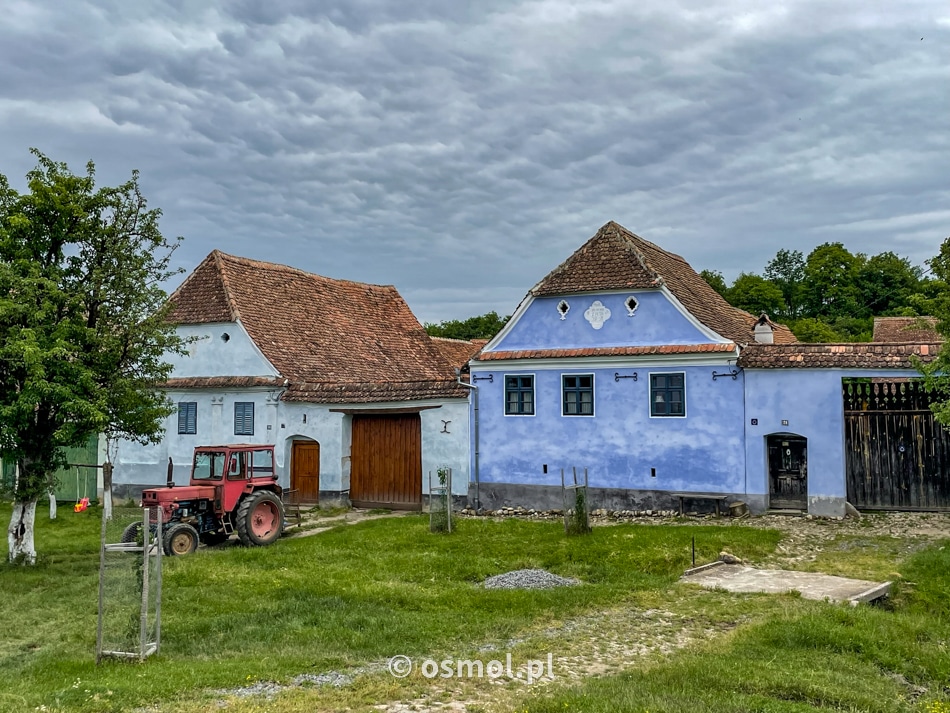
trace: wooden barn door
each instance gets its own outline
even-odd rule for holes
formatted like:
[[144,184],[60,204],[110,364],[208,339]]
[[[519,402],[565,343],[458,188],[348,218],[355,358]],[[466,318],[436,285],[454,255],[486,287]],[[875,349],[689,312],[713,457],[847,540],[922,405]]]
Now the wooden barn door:
[[319,499],[320,475],[320,448],[319,443],[312,441],[294,441],[292,446],[291,465],[291,489],[297,491],[296,501],[300,503],[317,503]]
[[891,510],[950,510],[950,435],[934,418],[929,408],[931,397],[919,381],[890,382],[845,382],[843,386],[845,429],[845,451],[848,500],[857,508]]
[[383,507],[399,509],[422,509],[422,495],[421,419],[418,414],[400,414],[396,415],[354,415],[352,421],[351,467],[350,499],[355,507]]

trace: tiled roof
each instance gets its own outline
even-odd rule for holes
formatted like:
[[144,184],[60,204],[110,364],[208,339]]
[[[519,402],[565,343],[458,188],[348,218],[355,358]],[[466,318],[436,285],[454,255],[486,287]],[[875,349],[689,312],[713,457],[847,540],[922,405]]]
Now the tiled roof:
[[[680,256],[668,252],[612,221],[606,224],[586,243],[536,285],[530,293],[537,296],[549,296],[605,290],[652,289],[664,284],[689,312],[717,334],[739,343],[747,343],[753,341],[753,330],[757,317],[730,305]],[[773,339],[778,345],[798,341],[786,326],[775,324]]]
[[875,317],[873,328],[873,342],[905,343],[914,342],[923,343],[941,343],[943,339],[936,330],[937,319],[931,317]]
[[483,352],[476,357],[478,361],[517,359],[564,358],[583,357],[638,356],[708,353],[734,353],[738,347],[733,343],[706,343],[691,345],[667,345],[555,349],[496,351]]
[[[365,396],[388,390],[393,383],[433,383],[433,390],[445,395],[443,384],[455,380],[454,368],[435,346],[394,286],[380,286],[323,277],[282,265],[235,257],[214,250],[171,296],[171,320],[181,324],[240,321],[259,349],[283,377],[290,381],[291,391],[304,384],[334,384],[334,390],[308,390],[316,398],[326,393],[326,402],[340,401],[335,395],[352,402],[365,402]],[[459,387],[452,396],[465,397],[465,391]]]
[[756,369],[761,368],[864,368],[868,369],[887,368],[915,368],[911,358],[914,354],[925,363],[932,361],[940,348],[937,344],[908,343],[904,344],[882,343],[800,344],[788,345],[751,344],[743,349],[738,361],[739,367]]
[[207,389],[230,388],[274,387],[279,388],[285,385],[286,380],[282,377],[256,377],[234,376],[220,376],[216,377],[181,377],[168,379],[162,386],[167,389]]
[[367,403],[452,398],[466,398],[467,391],[458,385],[455,379],[439,381],[391,382],[379,383],[293,383],[284,395],[283,400],[317,403]]
[[466,340],[454,339],[439,337],[431,337],[435,345],[449,361],[454,367],[461,368],[467,364],[482,348],[486,344],[488,340],[484,339]]

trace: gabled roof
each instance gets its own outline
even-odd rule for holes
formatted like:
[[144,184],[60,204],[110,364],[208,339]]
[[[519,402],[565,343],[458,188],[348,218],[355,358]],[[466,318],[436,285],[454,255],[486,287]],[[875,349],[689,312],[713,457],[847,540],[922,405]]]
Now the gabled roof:
[[432,341],[453,366],[461,369],[480,351],[488,341],[487,339],[477,339],[469,340],[455,339],[440,337],[431,337]]
[[284,399],[330,402],[362,402],[388,399],[394,395],[402,398],[463,397],[467,394],[456,385],[453,367],[435,346],[394,286],[380,286],[323,277],[291,267],[233,256],[214,250],[171,296],[171,320],[180,324],[240,322],[263,354],[289,383]]
[[902,343],[914,342],[925,343],[940,343],[944,340],[936,330],[937,319],[931,317],[874,317],[872,341],[877,342]]
[[[741,344],[753,342],[753,331],[757,317],[730,305],[681,257],[666,251],[612,221],[606,224],[585,244],[538,283],[530,292],[536,296],[551,296],[585,292],[631,289],[656,289],[664,284],[694,317],[721,336]],[[775,323],[773,339],[778,344],[797,342],[796,338],[786,326]]]
[[940,350],[940,344],[914,343],[897,344],[893,343],[799,343],[787,345],[765,344],[751,344],[742,350],[738,363],[739,367],[752,369],[775,368],[850,368],[883,369],[889,368],[910,369],[915,368],[913,357],[918,357],[924,364],[932,361]]

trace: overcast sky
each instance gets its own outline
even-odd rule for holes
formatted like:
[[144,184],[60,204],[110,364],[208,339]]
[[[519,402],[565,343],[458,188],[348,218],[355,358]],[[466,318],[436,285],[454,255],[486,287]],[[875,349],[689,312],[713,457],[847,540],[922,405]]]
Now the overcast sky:
[[463,318],[493,309],[508,315],[530,287],[611,219],[686,259],[698,270],[757,271],[782,247],[808,251],[824,241],[841,241],[855,253],[893,250],[919,264],[950,234],[950,6],[946,0],[825,0],[814,2],[675,0],[604,1],[316,0],[134,0],[2,0],[0,24],[0,171],[21,189],[34,146],[78,171],[92,158],[101,184],[117,184],[138,168],[149,203],[164,210],[163,233],[185,237],[177,263],[190,270],[212,249],[291,265],[332,277],[396,285],[421,321]]

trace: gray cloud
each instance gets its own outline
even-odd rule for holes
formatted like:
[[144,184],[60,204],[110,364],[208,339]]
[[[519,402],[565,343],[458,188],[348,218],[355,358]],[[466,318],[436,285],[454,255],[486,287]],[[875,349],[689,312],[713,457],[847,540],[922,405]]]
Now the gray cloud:
[[78,169],[92,157],[104,183],[118,182],[138,167],[151,204],[163,207],[165,232],[186,237],[179,262],[190,269],[212,248],[293,265],[331,276],[396,284],[419,317],[429,321],[513,309],[527,289],[611,218],[685,257],[698,269],[757,270],[781,247],[808,250],[826,240],[843,240],[851,250],[873,253],[893,249],[921,263],[949,233],[950,189],[946,183],[950,72],[940,52],[950,38],[950,12],[937,0],[870,8],[859,2],[643,2],[518,2],[440,3],[269,1],[148,3],[11,0],[0,34],[0,171],[16,183],[31,165],[30,145]]

